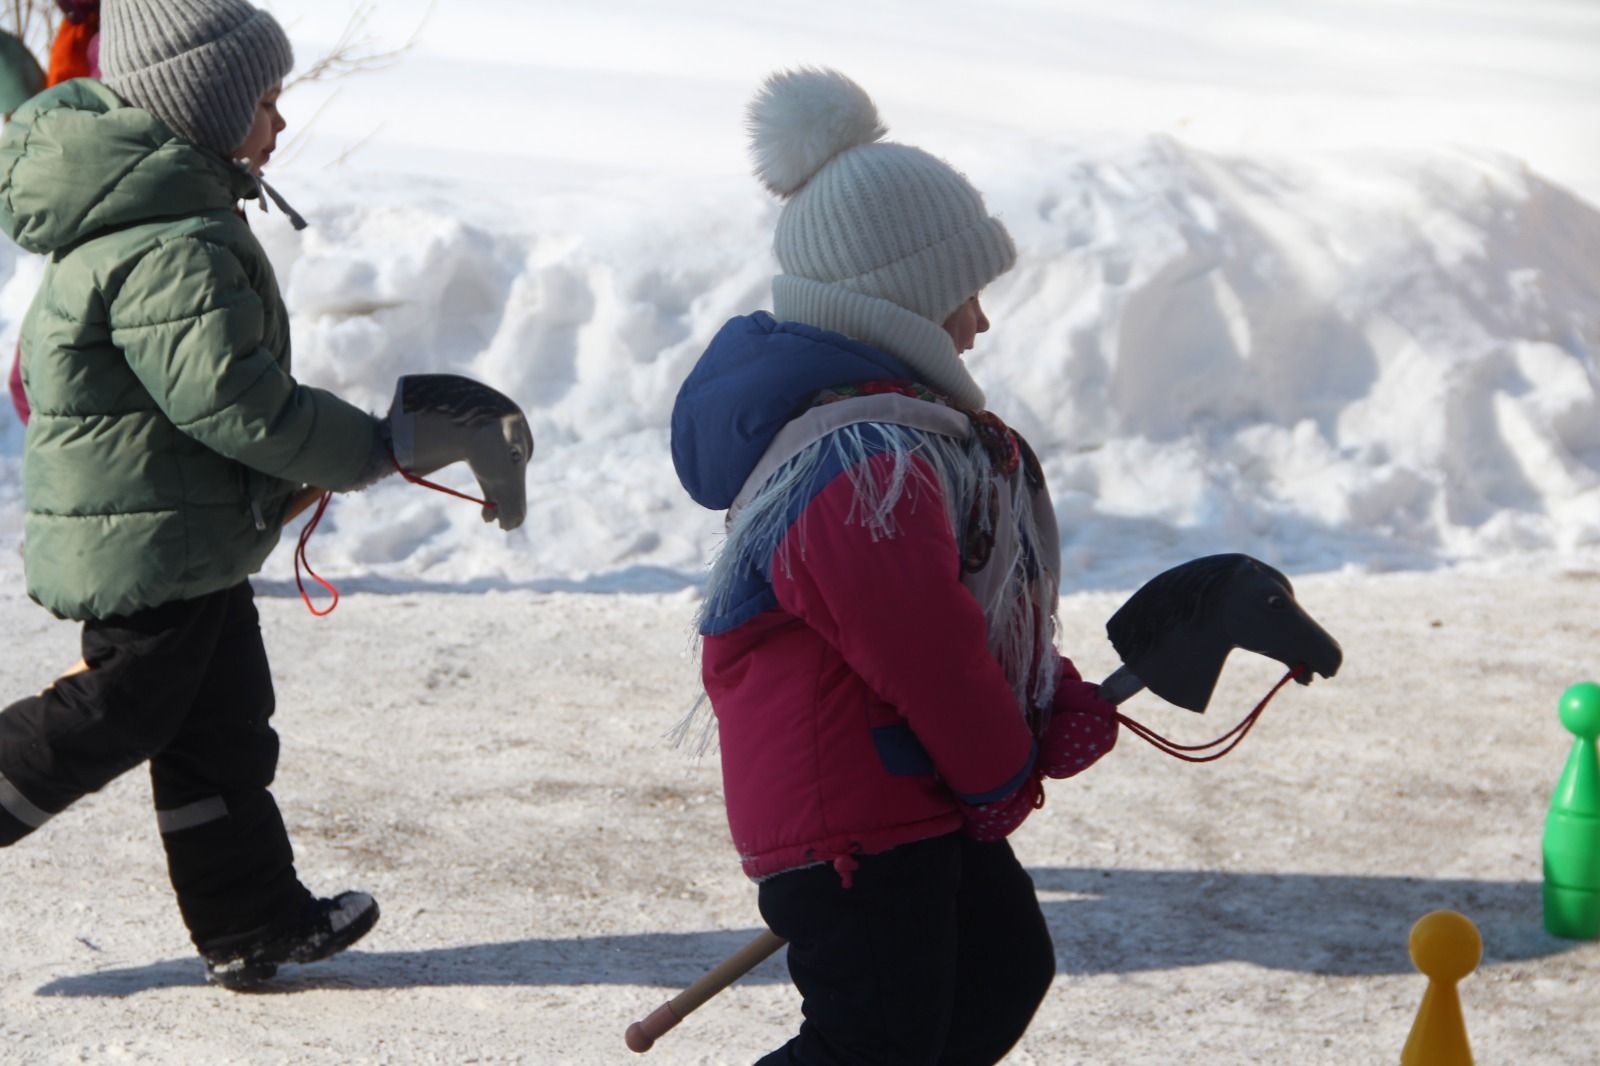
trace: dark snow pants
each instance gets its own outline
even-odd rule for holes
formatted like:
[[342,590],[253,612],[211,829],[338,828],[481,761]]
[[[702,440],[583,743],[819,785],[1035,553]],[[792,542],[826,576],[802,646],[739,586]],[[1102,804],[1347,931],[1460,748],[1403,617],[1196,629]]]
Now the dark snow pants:
[[759,909],[772,931],[789,940],[788,966],[803,1000],[804,1021],[795,1039],[760,1060],[757,1066],[866,1066],[988,1066],[1000,1060],[1022,1035],[1055,976],[1054,948],[1031,881],[1006,842],[980,843],[955,833],[861,858],[848,890],[830,864],[780,874],[759,885]]
[[310,896],[296,878],[291,847],[278,809],[269,791],[278,758],[278,739],[268,722],[275,706],[272,683],[250,585],[244,583],[222,592],[83,624],[82,649],[89,671],[61,679],[38,696],[25,698],[0,711],[0,847],[16,842],[72,803],[148,759],[157,818],[179,907],[196,946],[203,951],[251,936],[300,915]]

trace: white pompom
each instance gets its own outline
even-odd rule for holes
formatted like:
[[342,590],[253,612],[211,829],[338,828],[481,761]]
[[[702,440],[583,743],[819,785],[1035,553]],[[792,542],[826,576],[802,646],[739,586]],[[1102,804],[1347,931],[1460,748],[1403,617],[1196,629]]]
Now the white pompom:
[[772,74],[749,106],[747,122],[756,174],[771,191],[784,198],[793,195],[826,163],[844,150],[876,141],[887,133],[869,96],[861,87],[835,70],[804,68]]

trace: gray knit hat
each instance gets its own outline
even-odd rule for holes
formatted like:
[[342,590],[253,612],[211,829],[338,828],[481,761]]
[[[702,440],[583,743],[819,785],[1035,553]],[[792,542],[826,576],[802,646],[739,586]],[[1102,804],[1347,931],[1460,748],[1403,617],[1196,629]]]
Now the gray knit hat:
[[127,102],[150,112],[179,135],[227,156],[247,139],[261,94],[288,74],[293,65],[292,47],[277,20],[243,0],[104,0],[102,5],[100,59],[103,82]]
[[917,148],[879,140],[886,132],[868,95],[850,79],[834,71],[805,69],[771,75],[749,108],[749,125],[757,174],[769,189],[787,200],[777,225],[773,246],[783,272],[773,282],[775,317],[833,330],[878,346],[913,366],[928,384],[967,406],[982,407],[985,395],[967,372],[942,324],[965,301],[1015,264],[1015,248],[1003,224],[989,215],[977,190],[950,165]]

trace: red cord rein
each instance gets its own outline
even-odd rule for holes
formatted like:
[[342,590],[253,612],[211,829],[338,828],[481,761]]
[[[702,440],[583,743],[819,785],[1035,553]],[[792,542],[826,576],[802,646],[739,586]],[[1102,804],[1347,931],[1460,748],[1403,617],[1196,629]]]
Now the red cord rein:
[[[338,606],[339,593],[333,585],[315,572],[310,565],[306,551],[308,541],[320,522],[331,500],[332,492],[323,492],[312,516],[300,533],[294,558],[294,565],[297,587],[304,602],[313,615],[324,618]],[[495,508],[495,503],[444,486],[415,475],[403,468],[391,452],[391,462],[405,480],[442,493],[475,503],[487,508]],[[302,565],[312,579],[331,594],[332,600],[326,608],[320,609],[313,604],[301,576]]]
[[487,508],[493,508],[497,506],[490,501],[457,491],[415,475],[403,468],[391,452],[391,460],[396,471],[407,481],[452,496],[475,503]]
[[[1200,763],[1215,761],[1232,751],[1250,730],[1274,696],[1291,680],[1303,674],[1307,670],[1303,663],[1291,668],[1241,722],[1215,740],[1200,745],[1181,745],[1161,736],[1148,727],[1118,712],[1116,718],[1119,723],[1164,753],[1187,762]],[[1225,744],[1221,749],[1202,755],[1188,754],[1194,752],[1203,752]]]

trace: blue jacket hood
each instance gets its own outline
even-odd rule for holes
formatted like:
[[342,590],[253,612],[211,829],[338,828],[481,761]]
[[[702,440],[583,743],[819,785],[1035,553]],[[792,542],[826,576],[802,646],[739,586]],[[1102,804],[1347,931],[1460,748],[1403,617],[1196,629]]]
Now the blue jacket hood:
[[786,423],[804,411],[821,389],[869,381],[914,379],[917,375],[902,361],[844,335],[793,322],[780,323],[765,311],[733,318],[723,326],[679,389],[671,420],[671,453],[680,482],[699,504],[718,511],[729,507],[770,443]]

